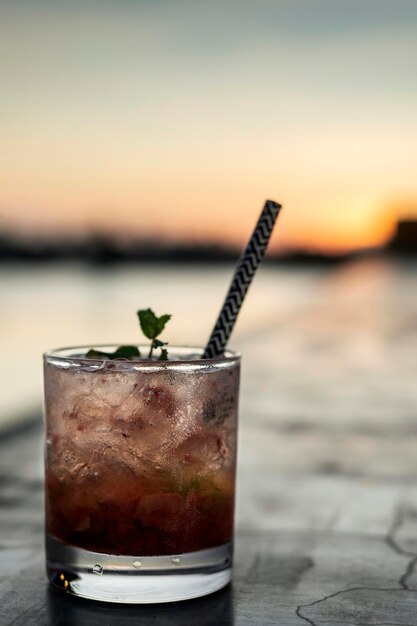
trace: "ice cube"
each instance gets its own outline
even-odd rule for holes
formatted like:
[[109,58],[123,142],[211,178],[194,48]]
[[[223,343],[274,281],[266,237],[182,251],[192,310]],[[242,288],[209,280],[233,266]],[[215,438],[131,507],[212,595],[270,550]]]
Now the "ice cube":
[[93,428],[96,423],[100,421],[108,421],[113,411],[112,406],[102,400],[101,398],[94,394],[81,394],[76,399],[70,410],[66,415],[69,419],[78,420],[79,423],[83,423],[87,426],[91,426]]
[[173,391],[166,385],[151,383],[147,383],[139,389],[139,394],[143,402],[146,415],[146,421],[156,426],[160,425],[165,426],[167,420],[173,419],[175,415],[175,409],[176,405]]
[[124,371],[104,370],[106,371],[97,371],[91,374],[93,380],[93,384],[91,390],[95,396],[102,402],[114,408],[122,407],[125,402],[134,394],[135,386],[137,382],[137,376],[134,371],[130,372]]
[[215,472],[222,468],[228,467],[232,461],[231,451],[227,441],[227,435],[225,431],[217,431],[206,429],[191,434],[176,448],[175,453],[176,462],[184,469],[199,474],[206,474]]

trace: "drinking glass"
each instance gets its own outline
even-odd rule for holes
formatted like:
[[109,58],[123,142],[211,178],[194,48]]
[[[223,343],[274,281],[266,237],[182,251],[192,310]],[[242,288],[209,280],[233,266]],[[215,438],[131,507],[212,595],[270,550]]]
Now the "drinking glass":
[[[176,601],[205,595],[224,587],[231,579],[232,565],[240,356],[230,351],[216,359],[201,359],[202,349],[186,347],[169,347],[169,361],[86,358],[89,347],[53,350],[44,355],[45,404],[46,555],[48,576],[52,585],[74,595],[103,601],[127,603],[148,603]],[[93,346],[101,350],[113,351],[117,346]]]

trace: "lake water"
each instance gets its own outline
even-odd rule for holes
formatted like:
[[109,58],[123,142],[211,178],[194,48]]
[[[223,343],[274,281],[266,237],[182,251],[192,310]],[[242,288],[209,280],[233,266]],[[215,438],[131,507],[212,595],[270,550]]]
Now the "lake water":
[[[390,419],[398,411],[403,416],[415,417],[417,357],[417,266],[388,260],[366,260],[332,268],[302,269],[262,267],[250,290],[230,345],[243,353],[242,420],[251,419],[250,414],[257,412],[261,418],[293,422],[312,419],[328,422],[361,419]],[[49,348],[85,344],[140,342],[141,338],[135,311],[140,308],[152,307],[158,314],[171,313],[173,317],[163,337],[171,343],[204,345],[221,305],[233,271],[231,266],[211,267],[147,266],[87,269],[83,266],[4,266],[0,269],[1,317],[1,384],[0,425],[17,421],[42,404],[42,352]],[[346,398],[349,402],[349,411],[345,411]]]

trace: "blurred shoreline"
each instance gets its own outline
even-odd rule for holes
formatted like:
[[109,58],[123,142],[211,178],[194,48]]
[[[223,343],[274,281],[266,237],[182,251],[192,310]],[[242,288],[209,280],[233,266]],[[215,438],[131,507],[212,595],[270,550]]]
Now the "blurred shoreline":
[[[202,243],[190,242],[165,242],[150,238],[120,238],[107,233],[94,232],[80,237],[59,235],[55,237],[23,237],[6,231],[0,232],[0,264],[11,263],[16,264],[79,261],[96,266],[139,262],[154,263],[176,263],[221,264],[235,262],[241,253],[239,249],[215,242]],[[266,262],[271,264],[288,265],[325,265],[345,262],[364,258],[390,254],[409,256],[417,256],[417,220],[408,219],[399,221],[395,232],[389,241],[383,247],[361,249],[340,253],[330,253],[301,249],[293,249],[267,254]]]

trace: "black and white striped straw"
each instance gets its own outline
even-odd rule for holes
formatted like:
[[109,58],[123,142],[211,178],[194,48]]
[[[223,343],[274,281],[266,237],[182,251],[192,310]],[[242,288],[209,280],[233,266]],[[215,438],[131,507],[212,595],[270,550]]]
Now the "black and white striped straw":
[[204,352],[203,358],[214,358],[223,354],[231,334],[242,304],[257,268],[264,255],[278,215],[282,205],[271,200],[267,200],[251,237],[244,251],[241,256],[235,271],[231,284],[220,313]]

